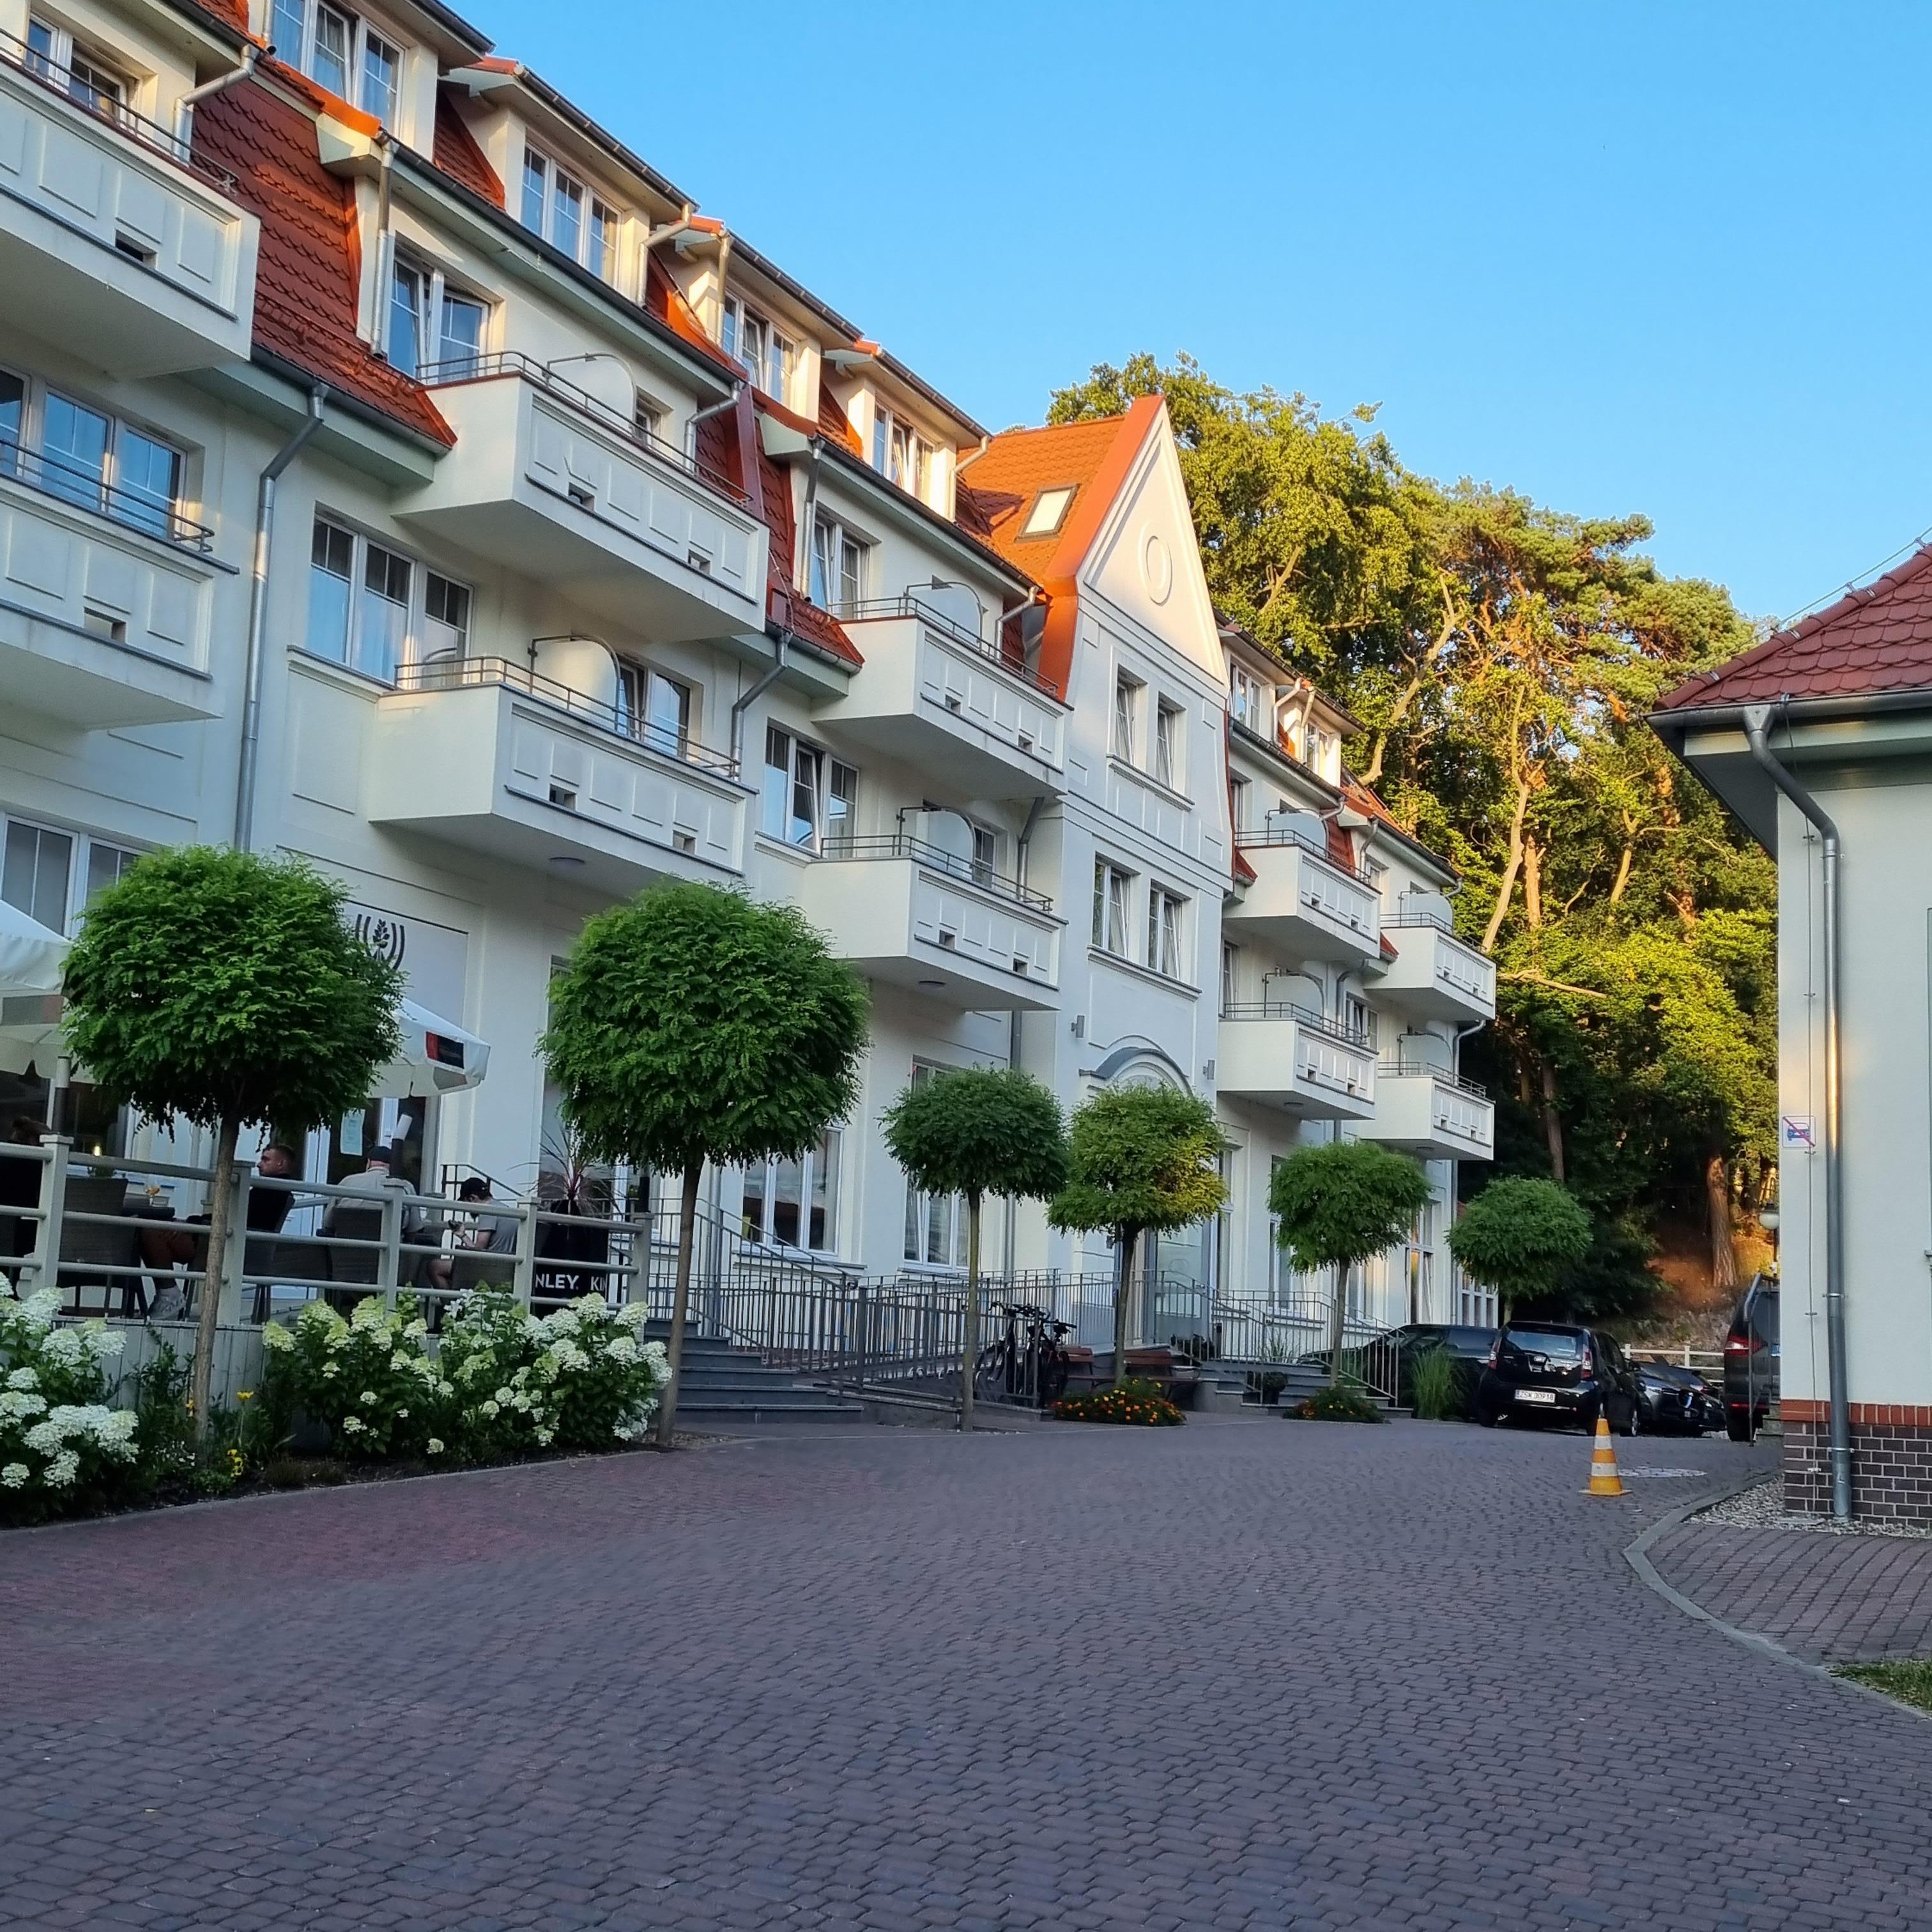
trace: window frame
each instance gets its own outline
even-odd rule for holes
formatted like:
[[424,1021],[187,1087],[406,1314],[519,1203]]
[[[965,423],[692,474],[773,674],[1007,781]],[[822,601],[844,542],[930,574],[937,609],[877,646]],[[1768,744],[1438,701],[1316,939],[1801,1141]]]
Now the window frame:
[[[446,653],[452,646],[444,644],[433,651],[426,650],[428,625],[448,621],[429,616],[429,586],[432,580],[463,596],[466,608],[458,655],[469,656],[477,605],[475,584],[427,562],[421,554],[384,536],[376,535],[318,502],[312,516],[309,591],[300,640],[289,647],[305,656],[393,689],[404,670]],[[404,613],[393,664],[386,674],[362,662],[365,598],[381,595],[368,584],[368,556],[373,549],[405,566],[410,572],[407,595],[398,608]],[[346,580],[347,601],[342,656],[315,647],[315,573],[321,566],[316,558],[316,532],[325,528],[349,542],[350,572]]]
[[[321,87],[394,129],[403,97],[410,47],[371,24],[364,15],[337,0],[272,0],[268,20],[269,38],[278,56]],[[347,85],[340,88],[332,88],[317,70],[316,58],[321,17],[325,13],[343,20],[348,31],[344,73]],[[368,50],[371,40],[394,56],[394,82],[384,106],[371,106],[368,97]],[[283,22],[300,16],[300,45],[292,52],[279,44],[275,30]]]
[[1109,755],[1114,758],[1138,770],[1140,767],[1138,753],[1146,684],[1125,670],[1116,669],[1113,708],[1110,729]]
[[[1229,670],[1229,710],[1235,722],[1256,735],[1266,739],[1269,734],[1266,728],[1270,686],[1240,663],[1232,663]],[[1253,716],[1246,715],[1252,709]]]
[[1165,697],[1156,697],[1152,744],[1154,764],[1151,775],[1157,783],[1176,793],[1184,790],[1186,778],[1186,708]]
[[[844,1157],[844,1123],[828,1125],[813,1147],[796,1163],[772,1159],[744,1168],[740,1221],[743,1239],[749,1244],[780,1252],[837,1256],[843,1218],[841,1199],[848,1164]],[[776,1226],[780,1207],[779,1180],[783,1169],[795,1166],[798,1172],[799,1230],[808,1238],[803,1244],[787,1243],[777,1237]],[[810,1240],[813,1198],[820,1178],[820,1164],[830,1166],[832,1177],[825,1189],[825,1238],[815,1244]],[[754,1198],[759,1203],[759,1227],[753,1232],[748,1210]],[[760,1186],[753,1190],[753,1174],[759,1175]]]
[[[941,1195],[920,1189],[909,1174],[906,1178],[906,1206],[902,1260],[909,1267],[957,1273],[968,1267],[969,1232],[964,1194]],[[962,1070],[916,1058],[913,1060],[908,1089],[916,1090],[935,1076]],[[931,1252],[932,1233],[943,1224],[944,1234],[940,1246],[950,1249],[950,1253],[936,1256]]]
[[[29,10],[24,47],[26,70],[59,90],[77,106],[113,124],[123,124],[136,117],[133,100],[140,86],[137,80],[116,63],[110,54],[98,54],[91,42],[77,38],[64,22]],[[36,29],[46,36],[45,48],[34,46]],[[83,66],[92,79],[77,86]],[[114,92],[109,93],[95,82],[106,82]]]
[[[478,364],[488,352],[496,304],[467,283],[452,281],[444,268],[404,248],[398,248],[391,259],[391,284],[385,316],[383,351],[390,366],[414,378],[433,368],[442,380],[451,380],[461,370],[454,365]],[[404,307],[397,298],[405,277],[413,278],[418,286],[416,298],[408,307],[415,332],[415,353],[409,368],[397,359],[394,330],[397,316]],[[457,305],[476,309],[479,316],[476,347],[447,356],[448,312]]]
[[[832,616],[850,615],[866,602],[876,544],[852,528],[836,512],[820,509],[814,513],[808,556],[806,592],[808,601]],[[838,563],[838,596],[827,602],[834,553]]]
[[[604,199],[582,175],[536,143],[525,141],[517,218],[520,225],[612,287],[620,287],[624,210]],[[561,184],[567,184],[576,198],[575,236],[569,244],[559,239],[556,217]],[[534,224],[529,219],[532,169],[541,176],[540,220]]]
[[[1130,870],[1102,856],[1096,855],[1094,863],[1094,898],[1091,944],[1094,949],[1108,957],[1131,962],[1132,900],[1134,894],[1136,875]],[[1118,944],[1111,943],[1118,927]]]
[[0,812],[0,897],[4,897],[6,856],[16,828],[33,833],[38,838],[64,840],[68,848],[62,889],[61,918],[56,925],[40,919],[34,906],[22,907],[15,898],[6,898],[4,902],[68,938],[76,937],[98,889],[92,882],[95,854],[112,853],[116,856],[116,878],[149,849],[86,830],[12,812]]
[[880,475],[922,502],[929,502],[933,472],[938,449],[910,420],[900,415],[886,403],[874,397],[869,465]]
[[[766,313],[736,296],[726,297],[720,317],[720,347],[747,370],[755,387],[762,393],[789,407],[802,362],[801,344]],[[755,329],[759,343],[755,360],[747,352],[747,338]]]
[[[768,720],[759,791],[759,836],[794,850],[820,856],[835,836],[834,824],[846,827],[846,837],[857,812],[860,769],[788,727]],[[806,837],[796,836],[793,828],[801,821],[795,807],[808,790],[814,812]],[[782,740],[787,746],[786,760],[782,767],[772,761],[773,744]],[[778,830],[772,828],[775,808],[782,821]],[[812,775],[808,781],[803,776],[808,766]]]
[[1144,962],[1148,970],[1165,979],[1184,983],[1186,939],[1184,925],[1189,901],[1186,895],[1156,883],[1151,884],[1148,896],[1147,949]]

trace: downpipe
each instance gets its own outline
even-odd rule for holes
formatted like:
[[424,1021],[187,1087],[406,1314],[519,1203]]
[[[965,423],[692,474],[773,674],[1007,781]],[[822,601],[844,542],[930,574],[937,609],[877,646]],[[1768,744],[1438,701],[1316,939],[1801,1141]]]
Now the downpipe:
[[735,770],[742,778],[742,742],[745,716],[750,707],[778,679],[787,667],[789,633],[781,627],[773,633],[774,657],[772,664],[732,704],[730,716],[730,750]]
[[186,160],[192,153],[194,110],[201,103],[251,77],[265,49],[252,43],[243,48],[239,66],[187,92],[179,99],[176,110],[175,138],[181,158]]
[[327,387],[319,382],[310,390],[308,416],[262,470],[259,483],[248,636],[242,731],[239,752],[232,843],[238,851],[252,850],[260,748],[262,692],[266,648],[266,608],[278,480],[323,423]]
[[1743,726],[1752,758],[1821,836],[1822,850],[1822,934],[1826,1072],[1824,1146],[1826,1227],[1826,1310],[1828,1394],[1828,1449],[1833,1519],[1847,1522],[1854,1516],[1844,1280],[1844,1221],[1841,1114],[1840,836],[1834,821],[1772,751],[1767,737],[1773,706],[1758,704],[1744,707]]

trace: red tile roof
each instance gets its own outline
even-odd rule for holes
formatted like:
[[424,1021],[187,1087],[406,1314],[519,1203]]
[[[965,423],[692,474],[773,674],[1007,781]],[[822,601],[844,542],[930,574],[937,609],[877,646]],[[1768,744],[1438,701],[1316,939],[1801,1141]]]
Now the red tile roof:
[[817,429],[820,434],[841,443],[856,455],[863,456],[863,448],[856,430],[853,427],[845,412],[821,380]]
[[[762,440],[755,436],[764,520],[770,532],[767,608],[769,619],[854,668],[862,664],[864,658],[838,621],[794,588],[796,538],[790,480],[784,470],[764,452]],[[757,411],[803,429],[804,420],[760,398],[756,403]]]
[[[376,358],[356,332],[360,250],[351,184],[331,175],[320,164],[314,122],[308,112],[270,87],[250,80],[212,97],[197,106],[194,118],[194,149],[236,176],[238,198],[260,219],[254,325],[255,345],[418,434],[447,446],[456,440],[423,388]],[[350,120],[356,112],[271,60],[264,67]]]
[[1888,692],[1932,690],[1932,545],[1921,548],[1899,566],[1708,674],[1699,674],[1660,700],[1660,711],[1683,711],[1795,698],[1846,698]]
[[698,350],[724,374],[742,380],[743,371],[712,340],[690,304],[656,254],[646,257],[644,309],[652,317],[668,326],[687,345]]
[[455,181],[500,209],[507,208],[503,184],[474,138],[448,92],[439,89],[436,104],[432,159],[434,165]]

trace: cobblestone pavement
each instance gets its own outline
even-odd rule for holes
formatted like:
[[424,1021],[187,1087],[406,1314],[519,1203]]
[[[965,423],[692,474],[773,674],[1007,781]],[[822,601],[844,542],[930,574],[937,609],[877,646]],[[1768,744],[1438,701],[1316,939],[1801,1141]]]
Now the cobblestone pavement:
[[[979,1438],[842,1429],[711,1448],[244,1503],[0,1539],[0,1926],[664,1932],[760,1928],[1646,1928],[1695,1932],[1924,1927],[1932,1919],[1932,1724],[1727,1641],[1640,1585],[1619,1553],[1644,1522],[1701,1490],[1697,1478],[1636,1482],[1619,1502],[1586,1498],[1586,1440],[1418,1423],[1381,1428],[1202,1420],[1174,1432],[1064,1428]],[[1624,1459],[1732,1479],[1768,1457],[1726,1444],[1638,1442]]]
[[1794,1654],[1816,1663],[1932,1655],[1932,1540],[1878,1535],[1837,1534],[1774,1527],[1739,1527],[1694,1518],[1658,1540],[1647,1552],[1660,1574],[1695,1604],[1729,1623],[1771,1637]]

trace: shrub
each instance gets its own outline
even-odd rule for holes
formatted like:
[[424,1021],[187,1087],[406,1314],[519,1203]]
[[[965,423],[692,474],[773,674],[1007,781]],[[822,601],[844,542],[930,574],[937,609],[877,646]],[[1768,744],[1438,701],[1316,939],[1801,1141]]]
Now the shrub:
[[1292,1412],[1298,1418],[1314,1420],[1379,1424],[1388,1420],[1382,1407],[1354,1389],[1332,1386],[1319,1390],[1298,1405]]
[[273,1321],[264,1324],[265,1394],[272,1409],[298,1410],[328,1428],[334,1450],[358,1461],[440,1454],[446,1436],[454,1391],[426,1352],[426,1324],[410,1301],[386,1311],[380,1297],[358,1302],[347,1321],[323,1300],[307,1304],[290,1328]]
[[1058,1420],[1145,1426],[1179,1426],[1186,1420],[1183,1413],[1152,1381],[1136,1378],[1108,1388],[1061,1397],[1052,1411]]
[[1420,1418],[1428,1420],[1457,1420],[1462,1413],[1462,1390],[1456,1359],[1448,1348],[1437,1346],[1423,1351],[1415,1357],[1412,1371],[1412,1391],[1414,1412]]
[[110,1389],[106,1365],[120,1354],[122,1339],[99,1322],[64,1328],[56,1323],[58,1294],[47,1288],[22,1299],[9,1286],[0,1297],[0,1522],[25,1522],[105,1506],[130,1494],[137,1481],[136,1416],[106,1406]]

